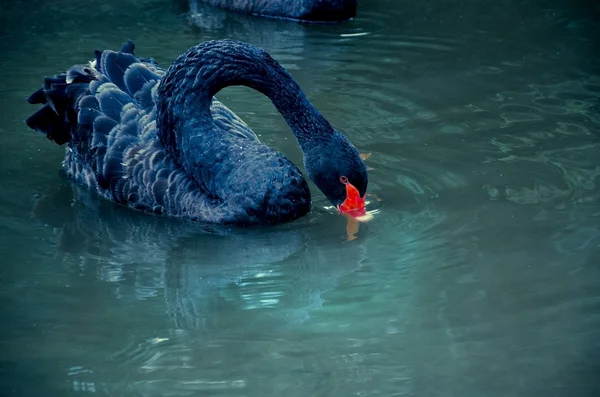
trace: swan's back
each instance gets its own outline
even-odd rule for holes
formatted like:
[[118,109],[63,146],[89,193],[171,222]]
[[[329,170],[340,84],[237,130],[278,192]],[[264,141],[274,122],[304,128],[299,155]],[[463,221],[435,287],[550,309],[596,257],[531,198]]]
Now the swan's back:
[[[96,51],[96,59],[85,66],[73,66],[67,72],[45,79],[44,86],[29,97],[27,101],[45,105],[26,121],[29,127],[43,133],[51,140],[60,145],[69,143],[63,165],[69,177],[98,191],[100,195],[114,202],[141,210],[215,223],[237,222],[220,203],[218,197],[214,197],[187,174],[162,145],[156,125],[157,89],[165,72],[151,59],[136,58],[133,53],[133,42],[127,42],[120,51]],[[213,100],[211,110],[214,121],[221,131],[248,142],[257,142],[257,137],[236,115],[218,101]]]

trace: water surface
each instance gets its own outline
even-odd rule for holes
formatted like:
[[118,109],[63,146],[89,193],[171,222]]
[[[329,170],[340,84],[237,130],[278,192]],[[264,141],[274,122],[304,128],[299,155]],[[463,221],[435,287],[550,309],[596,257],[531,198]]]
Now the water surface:
[[[35,6],[31,2],[12,0],[0,5],[0,181],[1,314],[0,341],[0,394],[19,396],[105,395],[110,396],[600,396],[599,368],[600,286],[600,8],[594,1],[443,1],[364,0],[360,4],[357,19],[340,24],[311,26],[254,18],[192,4],[193,14],[185,2],[109,0],[93,4],[62,0]],[[139,56],[153,56],[165,67],[187,48],[204,40],[229,37],[263,46],[294,75],[313,103],[369,157],[371,206],[380,212],[350,240],[344,218],[326,210],[327,202],[314,187],[314,209],[308,217],[281,227],[240,230],[196,225],[136,213],[101,200],[64,179],[58,171],[65,151],[24,126],[23,120],[34,110],[23,99],[41,84],[42,78],[92,57],[95,48],[117,48],[127,37],[135,40]],[[268,100],[250,89],[234,87],[217,95],[269,143],[300,165],[303,158],[283,120]]]

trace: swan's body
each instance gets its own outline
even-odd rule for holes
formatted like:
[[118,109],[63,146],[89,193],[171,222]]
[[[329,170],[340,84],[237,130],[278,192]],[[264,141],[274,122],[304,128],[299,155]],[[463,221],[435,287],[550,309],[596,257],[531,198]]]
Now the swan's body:
[[327,22],[348,20],[356,16],[357,0],[197,0],[219,7],[261,16],[290,19],[306,22]]
[[[75,66],[55,77],[46,79],[44,87],[29,97],[29,103],[45,103],[44,107],[26,121],[30,127],[44,133],[58,144],[68,143],[64,164],[67,175],[95,190],[106,199],[140,210],[220,224],[253,224],[286,222],[299,218],[310,210],[310,190],[299,169],[280,153],[261,143],[247,125],[213,96],[218,91],[228,85],[247,85],[268,95],[292,128],[305,155],[305,164],[309,175],[334,204],[339,205],[344,199],[341,186],[327,186],[340,175],[329,163],[342,155],[343,174],[356,184],[362,196],[366,188],[366,172],[356,150],[341,133],[335,130],[309,102],[289,74],[263,50],[240,42],[225,40],[208,42],[192,48],[180,56],[166,72],[150,60],[138,59],[133,54],[133,43],[127,42],[120,51],[96,51],[96,60],[87,67]],[[333,150],[339,153],[330,159],[321,158]]]

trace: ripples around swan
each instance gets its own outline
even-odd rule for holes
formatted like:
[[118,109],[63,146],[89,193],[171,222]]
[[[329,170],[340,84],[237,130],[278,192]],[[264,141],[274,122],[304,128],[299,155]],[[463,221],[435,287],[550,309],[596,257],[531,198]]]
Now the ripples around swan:
[[[327,334],[333,329],[342,332],[347,325],[330,321],[331,306],[325,308],[326,295],[336,290],[343,278],[360,270],[368,255],[365,237],[349,241],[309,227],[311,223],[319,222],[319,215],[294,227],[246,231],[215,227],[202,228],[188,223],[149,217],[100,201],[87,191],[69,182],[58,188],[52,188],[37,197],[33,207],[33,217],[53,232],[48,244],[55,247],[54,260],[68,265],[66,287],[73,288],[78,280],[96,280],[102,284],[102,306],[112,306],[116,317],[136,312],[134,322],[146,322],[149,316],[157,321],[153,330],[136,329],[129,331],[120,340],[127,343],[115,351],[98,352],[93,364],[73,366],[68,371],[74,389],[81,391],[100,391],[113,394],[126,387],[144,395],[164,395],[165,390],[175,393],[192,392],[251,390],[264,392],[278,388],[289,395],[304,395],[306,384],[318,385],[326,390],[337,390],[350,376],[365,380],[366,358],[328,350]],[[422,237],[423,229],[434,225],[429,214],[423,213],[411,222],[402,222],[407,253],[421,244],[428,245]],[[90,325],[109,313],[89,301],[84,305],[71,303],[71,312]],[[284,335],[288,332],[300,334],[294,342]],[[391,255],[381,263],[392,264],[397,256]],[[231,366],[231,372],[223,373],[222,365]],[[127,380],[121,379],[121,371],[128,371]],[[102,331],[94,337],[104,338]],[[353,344],[362,342],[353,337]],[[231,317],[232,310],[239,313]]]
[[[359,1],[358,18],[336,25],[305,25],[262,19],[201,6],[196,1],[132,0],[89,5],[66,0],[36,5],[13,0],[0,11],[1,65],[5,77],[0,81],[0,173],[3,183],[0,198],[0,301],[2,305],[0,394],[32,396],[108,395],[113,396],[217,395],[222,396],[539,396],[596,396],[600,321],[600,221],[600,120],[599,7],[596,2],[439,0],[431,3],[390,0]],[[39,85],[41,77],[91,57],[95,48],[113,48],[129,37],[135,41],[139,55],[155,57],[165,67],[182,51],[201,41],[227,37],[262,45],[288,68],[314,104],[369,157],[369,209],[377,213],[349,239],[345,219],[329,210],[325,199],[315,190],[313,212],[303,220],[274,228],[237,229],[206,227],[139,214],[103,201],[63,179],[56,171],[64,154],[22,124],[33,109],[23,99]],[[303,158],[286,124],[268,99],[246,88],[232,87],[217,95],[265,140],[300,165]]]

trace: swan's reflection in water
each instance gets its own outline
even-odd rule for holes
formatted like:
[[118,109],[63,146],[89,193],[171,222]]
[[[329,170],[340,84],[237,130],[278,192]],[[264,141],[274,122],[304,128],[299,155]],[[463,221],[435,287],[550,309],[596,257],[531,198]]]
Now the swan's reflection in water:
[[[36,199],[33,215],[54,231],[57,257],[75,277],[86,275],[76,283],[86,283],[90,293],[99,295],[108,287],[109,295],[99,304],[112,313],[108,319],[122,336],[108,350],[101,333],[91,337],[94,345],[103,346],[102,352],[90,345],[84,348],[89,359],[73,359],[67,374],[72,390],[118,393],[126,386],[143,395],[162,395],[165,390],[184,392],[244,388],[256,369],[264,376],[270,372],[276,379],[253,380],[254,387],[271,389],[275,381],[304,394],[303,382],[322,382],[322,371],[337,368],[327,382],[339,383],[348,371],[355,371],[356,362],[323,354],[324,347],[311,346],[296,335],[287,334],[292,328],[297,332],[326,301],[325,295],[337,288],[339,279],[359,269],[366,254],[363,234],[353,241],[345,241],[345,219],[332,216],[339,224],[319,219],[319,214],[291,224],[273,228],[234,229],[194,224],[142,214],[97,199],[92,193],[68,181],[60,187],[52,188]],[[70,317],[89,318],[97,308],[82,304]],[[132,316],[124,328],[119,319],[124,307]],[[332,235],[336,225],[342,233]],[[232,371],[223,371],[224,361]],[[95,325],[103,320],[99,317],[92,321]],[[136,330],[131,334],[125,330],[131,327]],[[123,380],[124,371],[130,374]]]
[[[99,200],[86,190],[70,182],[39,196],[35,204],[34,215],[53,228],[57,239],[57,255],[64,256],[63,263],[79,262],[80,268],[93,267],[98,279],[114,284],[115,297],[126,300],[143,300],[164,294],[166,309],[178,328],[192,329],[205,327],[210,321],[211,306],[216,300],[228,302],[241,310],[260,309],[277,309],[264,312],[271,317],[275,313],[285,322],[298,323],[308,319],[310,310],[320,307],[323,301],[322,294],[335,288],[338,278],[351,273],[359,267],[365,254],[364,241],[359,238],[351,242],[342,240],[338,234],[330,235],[332,228],[308,227],[313,218],[274,228],[255,228],[245,229],[201,225],[142,214]],[[336,218],[342,227],[344,221]]]

